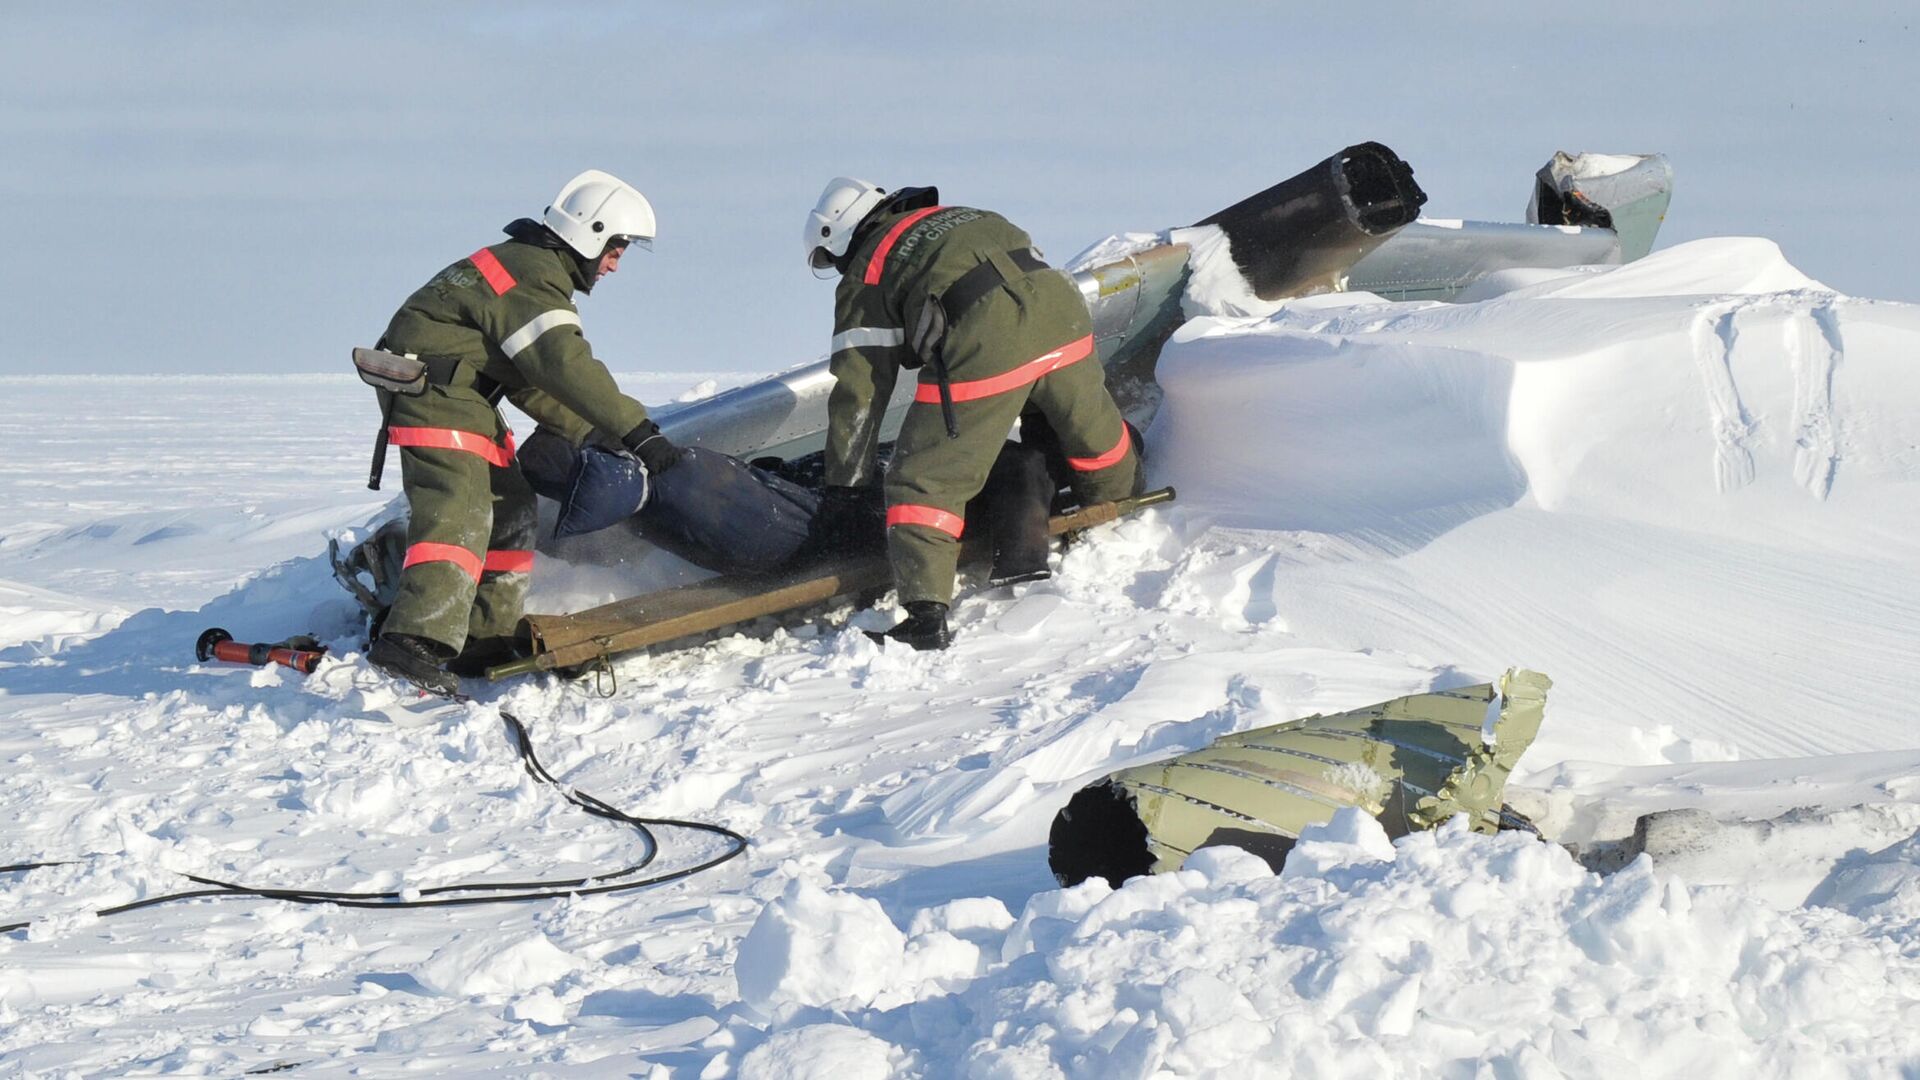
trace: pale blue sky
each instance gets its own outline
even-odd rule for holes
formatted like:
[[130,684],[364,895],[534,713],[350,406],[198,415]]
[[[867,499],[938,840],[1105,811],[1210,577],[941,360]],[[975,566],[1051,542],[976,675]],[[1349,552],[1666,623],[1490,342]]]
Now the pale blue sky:
[[1707,235],[1768,235],[1807,273],[1854,295],[1920,301],[1908,192],[1920,158],[1913,19],[1894,4],[1840,4],[1817,16],[1774,4],[1107,3],[706,3],[618,6],[563,3],[15,3],[0,18],[0,198],[13,214],[0,254],[1,372],[344,371],[348,347],[371,342],[407,291],[545,203],[576,170],[599,166],[633,181],[656,203],[661,238],[581,304],[588,337],[615,370],[774,370],[817,356],[830,330],[830,285],[811,279],[800,258],[799,223],[827,177],[847,171],[890,186],[937,183],[948,200],[1002,210],[1060,259],[1109,232],[1190,223],[1355,141],[1382,140],[1411,161],[1439,216],[1518,220],[1535,170],[1555,149],[1668,153],[1678,180],[1662,245]]

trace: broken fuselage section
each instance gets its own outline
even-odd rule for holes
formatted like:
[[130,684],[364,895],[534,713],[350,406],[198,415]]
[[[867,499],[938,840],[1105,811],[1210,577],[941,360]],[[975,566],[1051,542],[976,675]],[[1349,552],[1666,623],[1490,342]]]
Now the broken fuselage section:
[[[1165,340],[1193,312],[1193,287],[1238,292],[1260,303],[1330,292],[1369,292],[1391,300],[1449,300],[1490,273],[1517,268],[1556,268],[1623,263],[1646,255],[1665,213],[1671,192],[1671,170],[1663,155],[1558,154],[1537,173],[1526,224],[1421,219],[1418,212],[1427,199],[1406,163],[1381,143],[1359,143],[1280,183],[1182,229],[1171,229],[1134,244],[1098,244],[1069,270],[1091,313],[1098,352],[1117,402],[1136,424],[1148,420],[1160,397],[1153,370]],[[715,395],[661,418],[662,429],[677,443],[708,447],[741,457],[795,459],[823,448],[833,376],[825,359]],[[891,439],[912,399],[914,383],[903,379],[888,406],[881,438]]]

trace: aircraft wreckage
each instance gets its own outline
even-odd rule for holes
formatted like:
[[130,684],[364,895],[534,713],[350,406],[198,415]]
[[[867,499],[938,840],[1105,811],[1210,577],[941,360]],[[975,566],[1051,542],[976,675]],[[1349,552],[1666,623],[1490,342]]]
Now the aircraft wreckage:
[[[1185,318],[1181,299],[1198,270],[1196,254],[1228,256],[1247,292],[1262,302],[1333,292],[1367,292],[1392,300],[1449,300],[1490,273],[1515,268],[1553,268],[1624,263],[1647,255],[1670,200],[1671,169],[1663,155],[1556,154],[1537,174],[1525,224],[1423,220],[1417,215],[1427,200],[1408,164],[1379,142],[1349,147],[1296,175],[1194,224],[1158,234],[1161,241],[1071,272],[1091,312],[1098,353],[1118,402],[1136,424],[1147,418],[1159,398],[1152,374],[1161,347]],[[713,396],[661,419],[661,428],[678,445],[706,446],[740,457],[794,458],[823,448],[832,376],[824,360]],[[896,431],[914,391],[911,380],[902,380],[890,404],[883,438]]]
[[1129,877],[1178,869],[1190,853],[1203,847],[1234,846],[1261,858],[1277,873],[1307,826],[1329,822],[1341,809],[1354,808],[1378,820],[1390,838],[1437,826],[1460,814],[1470,829],[1482,832],[1538,830],[1503,802],[1506,779],[1539,733],[1551,680],[1542,673],[1513,668],[1495,682],[1409,696],[1333,715],[1319,715],[1228,735],[1199,750],[1120,770],[1079,790],[1056,816],[1049,832],[1049,862],[1058,882],[1067,888],[1099,876],[1117,888]]
[[[1091,313],[1098,355],[1116,400],[1130,420],[1144,428],[1160,399],[1154,367],[1165,342],[1193,309],[1196,293],[1240,298],[1248,309],[1297,296],[1363,291],[1393,300],[1449,300],[1490,274],[1506,270],[1625,263],[1648,253],[1669,203],[1672,171],[1663,155],[1557,154],[1536,173],[1525,224],[1421,219],[1426,197],[1408,164],[1381,143],[1352,145],[1284,181],[1185,227],[1103,241],[1068,269]],[[739,574],[744,564],[714,566],[723,576],[566,615],[528,615],[522,625],[532,656],[489,670],[489,678],[596,665],[606,670],[609,657],[749,621],[881,591],[889,580],[883,556],[876,553],[768,573]],[[825,443],[832,375],[825,359],[712,396],[659,418],[672,442],[792,472],[800,494]],[[398,575],[401,540],[392,524],[347,555],[334,551],[335,574],[373,613]],[[1130,502],[1055,516],[1049,531],[1070,534],[1173,495],[1164,490]],[[685,553],[672,530],[649,524],[649,503],[631,515],[623,539]],[[916,385],[908,378],[899,382],[882,426],[883,441],[897,432]],[[585,550],[551,538],[542,547],[576,562]],[[529,477],[540,490],[534,439],[520,453]],[[655,486],[652,504],[663,501],[671,474]],[[603,560],[606,543],[592,549]]]

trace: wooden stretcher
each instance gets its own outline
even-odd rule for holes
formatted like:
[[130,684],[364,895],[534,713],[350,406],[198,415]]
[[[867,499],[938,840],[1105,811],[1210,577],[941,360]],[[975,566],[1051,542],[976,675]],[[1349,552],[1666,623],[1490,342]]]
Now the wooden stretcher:
[[[641,595],[572,614],[524,616],[520,629],[533,650],[530,657],[486,670],[489,680],[601,663],[617,655],[763,618],[884,590],[891,585],[891,569],[883,554],[877,554],[834,560],[769,576],[719,578]],[[1175,498],[1170,486],[1117,502],[1096,504],[1050,518],[1048,534],[1058,536],[1077,533]]]

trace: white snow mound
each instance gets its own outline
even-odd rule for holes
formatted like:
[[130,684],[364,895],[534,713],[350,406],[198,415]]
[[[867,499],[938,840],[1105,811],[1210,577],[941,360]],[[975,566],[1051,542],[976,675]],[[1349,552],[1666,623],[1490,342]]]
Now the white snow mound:
[[[857,1015],[855,1023],[887,1040],[918,1038],[922,1054],[951,1064],[941,1076],[1077,1076],[1093,1061],[1102,1076],[1437,1075],[1476,1061],[1487,1075],[1598,1075],[1791,1077],[1890,1071],[1916,1053],[1910,1032],[1920,1017],[1920,957],[1911,950],[1911,922],[1866,921],[1819,908],[1780,912],[1725,889],[1693,891],[1643,859],[1606,879],[1586,872],[1561,849],[1520,834],[1477,836],[1457,824],[1397,840],[1390,858],[1330,862],[1277,875],[1243,873],[1244,862],[1220,856],[1209,867],[1132,881],[1116,892],[1097,885],[1036,896],[1007,944],[1007,962],[955,995],[924,996],[913,1006]],[[1360,828],[1356,847],[1377,843]],[[1351,821],[1330,835],[1355,834]]]
[[413,972],[419,984],[439,993],[457,996],[515,994],[547,986],[581,968],[582,961],[554,945],[545,934],[517,935],[503,941],[494,933],[464,934],[439,949]]
[[883,991],[897,984],[903,971],[906,939],[874,900],[795,881],[781,897],[765,906],[740,946],[735,971],[741,999],[765,1013],[784,1005],[869,1004]]
[[744,1056],[739,1069],[738,1080],[886,1080],[907,1074],[908,1055],[899,1048],[855,1027],[837,1024],[817,1024],[780,1032]]

